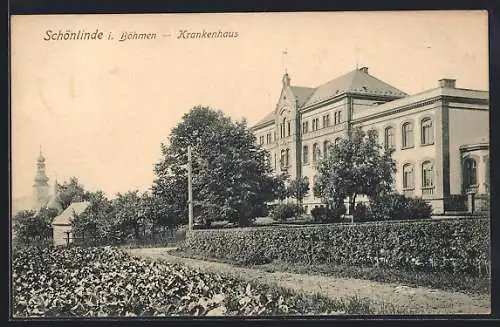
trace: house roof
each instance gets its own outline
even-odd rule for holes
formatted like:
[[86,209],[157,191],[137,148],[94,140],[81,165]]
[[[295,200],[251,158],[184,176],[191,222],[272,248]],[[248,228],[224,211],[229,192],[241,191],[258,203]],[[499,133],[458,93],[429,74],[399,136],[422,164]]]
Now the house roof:
[[274,121],[275,117],[274,111],[268,114],[262,119],[255,124],[254,127],[257,126],[267,123],[267,122]]
[[71,223],[71,219],[73,218],[74,214],[78,215],[85,211],[85,210],[90,204],[90,202],[76,202],[74,203],[73,203],[67,208],[59,215],[55,217],[52,224],[55,225],[70,225]]
[[300,107],[302,107],[311,96],[314,92],[317,89],[313,88],[297,86],[291,86],[292,91],[295,96],[297,100],[299,108]]
[[[292,91],[296,98],[299,108],[304,108],[329,99],[344,93],[368,94],[369,95],[383,96],[393,98],[399,98],[409,96],[406,93],[384,82],[369,74],[365,67],[360,69],[356,69],[348,73],[334,79],[315,88],[296,86],[290,86]],[[274,111],[268,114],[254,125],[254,127],[273,121],[275,117]]]
[[382,96],[403,97],[407,96],[406,93],[376,78],[363,69],[356,69],[317,87],[312,95],[305,104],[304,107],[306,107],[322,101],[330,99],[343,93],[349,93],[366,94]]

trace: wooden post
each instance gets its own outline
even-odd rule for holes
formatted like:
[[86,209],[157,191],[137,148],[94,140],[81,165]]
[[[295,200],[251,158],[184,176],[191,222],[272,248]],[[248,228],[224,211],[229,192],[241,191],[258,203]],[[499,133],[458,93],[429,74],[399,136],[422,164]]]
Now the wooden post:
[[189,230],[190,232],[193,228],[193,209],[192,188],[192,161],[191,146],[188,146],[188,164],[187,168],[188,172],[188,203],[189,223]]

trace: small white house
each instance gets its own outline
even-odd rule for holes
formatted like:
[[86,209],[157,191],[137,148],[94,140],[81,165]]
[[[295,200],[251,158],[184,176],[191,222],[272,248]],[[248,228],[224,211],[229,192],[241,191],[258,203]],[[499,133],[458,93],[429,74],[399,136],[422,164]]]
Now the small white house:
[[74,202],[59,215],[55,217],[52,223],[53,231],[53,238],[54,246],[63,245],[67,245],[67,240],[69,235],[69,243],[73,242],[73,236],[71,230],[71,220],[75,214],[78,215],[82,213],[90,204],[89,202]]

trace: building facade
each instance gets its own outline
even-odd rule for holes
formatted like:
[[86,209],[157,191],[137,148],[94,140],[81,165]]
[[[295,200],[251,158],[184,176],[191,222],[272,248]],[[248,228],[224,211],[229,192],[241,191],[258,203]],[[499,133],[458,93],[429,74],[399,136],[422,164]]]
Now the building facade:
[[435,88],[413,95],[409,95],[369,74],[367,66],[350,72],[317,87],[304,87],[292,85],[288,74],[283,75],[281,95],[274,110],[252,127],[258,143],[270,152],[271,165],[276,174],[287,173],[291,178],[308,177],[310,189],[302,204],[308,213],[313,208],[322,204],[321,199],[314,197],[312,190],[316,173],[315,163],[328,153],[329,145],[349,136],[349,131],[358,126],[365,130],[375,129],[383,146],[394,148],[393,158],[396,164],[395,187],[397,192],[414,197],[421,197],[431,203],[435,214],[471,209],[471,205],[480,206],[482,201],[489,193],[489,92],[485,91],[457,88],[455,79],[440,79]]

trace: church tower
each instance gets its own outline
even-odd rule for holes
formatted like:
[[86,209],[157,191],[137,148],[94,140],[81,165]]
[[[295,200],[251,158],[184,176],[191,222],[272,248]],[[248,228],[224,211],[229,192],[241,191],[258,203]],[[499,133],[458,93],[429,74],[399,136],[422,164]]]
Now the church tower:
[[45,169],[45,159],[42,153],[41,146],[40,148],[40,152],[39,156],[37,160],[37,170],[36,175],[34,180],[35,182],[33,186],[35,190],[36,202],[38,208],[46,204],[49,198],[49,185],[48,183],[49,179],[46,174]]

